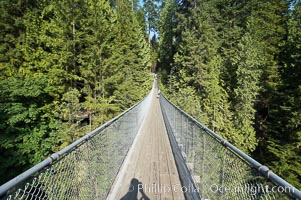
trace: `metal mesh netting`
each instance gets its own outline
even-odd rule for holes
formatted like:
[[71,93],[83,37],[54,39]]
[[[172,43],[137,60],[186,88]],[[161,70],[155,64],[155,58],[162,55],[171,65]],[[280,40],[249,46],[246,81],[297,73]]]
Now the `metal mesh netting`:
[[[164,118],[170,138],[173,151],[178,168],[179,175],[185,192],[186,199],[204,199],[212,200],[227,199],[231,200],[252,199],[256,200],[263,199],[298,199],[288,196],[294,188],[281,186],[270,181],[265,177],[247,161],[233,151],[212,135],[205,127],[198,123],[192,118],[176,107],[163,97],[160,98]],[[189,173],[192,181],[187,180]],[[183,162],[187,164],[181,168]],[[198,194],[196,198],[195,192]]]
[[118,117],[110,123],[100,128],[91,136],[58,158],[55,162],[51,163],[28,178],[20,183],[18,182],[13,188],[6,192],[6,196],[0,199],[12,199],[25,200],[29,199],[44,200],[52,200],[79,199],[84,200],[105,199],[107,196],[118,172],[128,151],[131,146],[146,112],[150,99],[150,95],[141,102]]

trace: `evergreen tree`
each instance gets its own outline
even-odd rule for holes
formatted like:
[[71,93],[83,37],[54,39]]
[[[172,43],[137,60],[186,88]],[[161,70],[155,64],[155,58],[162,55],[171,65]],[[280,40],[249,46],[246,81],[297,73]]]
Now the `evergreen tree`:
[[117,11],[116,9],[117,16],[117,20],[113,30],[117,37],[114,42],[112,48],[112,55],[109,59],[107,65],[111,69],[107,75],[108,78],[106,82],[107,86],[110,87],[110,91],[112,95],[116,96],[118,102],[122,103],[121,108],[123,109],[127,108],[142,97],[149,91],[145,88],[149,88],[146,80],[149,80],[150,77],[146,66],[150,66],[149,60],[150,62],[149,48],[144,38],[144,35],[133,12],[130,8],[130,3],[126,1],[118,1]]
[[19,68],[22,63],[23,57],[22,53],[20,50],[21,43],[24,42],[25,31],[25,27],[23,23],[23,19],[24,13],[28,5],[25,4],[25,2],[16,0],[12,1],[6,0],[8,1],[4,0],[0,2],[0,73],[0,78],[5,78],[11,76],[18,71]]
[[[170,71],[169,83],[172,87],[166,87],[172,90],[171,97],[178,105],[184,108],[189,101],[190,109],[188,106],[186,111],[198,118],[203,123],[224,136],[233,143],[237,143],[237,136],[231,121],[233,116],[228,99],[228,95],[226,91],[223,87],[223,82],[221,76],[222,59],[218,54],[218,50],[221,44],[218,39],[218,33],[216,25],[216,15],[218,15],[218,11],[215,7],[215,2],[209,1],[194,1],[193,4],[186,4],[178,5],[183,8],[177,10],[175,22],[177,26],[174,33],[169,28],[167,30],[172,38],[176,38],[177,42],[174,46],[176,53],[174,57],[174,62]],[[165,70],[169,71],[167,66]]]
[[236,78],[237,84],[237,88],[234,89],[235,95],[234,106],[235,114],[234,123],[235,127],[239,132],[240,137],[238,140],[240,148],[246,152],[255,150],[257,144],[254,126],[255,112],[254,105],[258,95],[259,89],[259,79],[262,73],[260,67],[262,64],[262,60],[261,56],[260,47],[255,39],[247,32],[243,37],[239,45],[239,54],[236,61],[238,66],[236,72],[237,76]]
[[290,18],[287,24],[288,31],[287,36],[286,43],[283,47],[283,51],[281,55],[282,67],[280,71],[281,79],[282,81],[277,88],[277,95],[273,97],[268,122],[269,132],[264,142],[265,157],[260,157],[260,159],[268,163],[274,171],[294,185],[299,189],[301,186],[301,155],[301,131],[301,123],[300,119],[301,107],[300,103],[301,97],[301,84],[300,80],[301,72],[301,50],[300,46],[301,42],[300,38],[301,28],[301,7],[300,3],[295,5]]
[[215,6],[218,11],[218,13],[215,18],[217,25],[220,41],[221,39],[221,45],[219,49],[219,54],[223,57],[222,71],[221,76],[225,84],[224,88],[229,95],[231,103],[235,95],[234,90],[236,87],[236,74],[237,66],[233,59],[238,56],[238,46],[245,31],[244,28],[246,25],[247,18],[252,9],[248,6],[250,1],[230,0],[225,1],[219,1],[215,2]]
[[[84,108],[90,117],[90,127],[92,124],[98,125],[105,122],[110,116],[106,110],[111,110],[112,114],[119,111],[114,104],[110,105],[102,103],[108,98],[109,98],[107,88],[105,85],[106,74],[107,68],[105,67],[107,60],[111,55],[110,43],[117,34],[112,33],[112,28],[117,18],[114,16],[113,11],[107,1],[100,0],[98,1],[88,1],[86,7],[87,7],[86,16],[80,22],[81,29],[80,48],[78,58],[78,62],[80,65],[80,76],[82,79],[82,92],[86,100],[84,104]],[[115,100],[110,97],[111,101]]]
[[147,26],[148,40],[149,46],[151,43],[151,33],[155,34],[158,30],[159,11],[159,10],[161,2],[160,0],[143,0],[144,13],[145,13],[146,20]]
[[174,0],[169,0],[165,2],[165,3],[160,14],[160,19],[159,30],[160,36],[158,53],[159,63],[159,68],[161,68],[163,79],[164,80],[169,72],[170,72],[173,61],[174,50],[173,43],[173,38],[174,34],[173,33],[174,13],[173,6],[174,8],[173,1]]
[[[85,0],[51,1],[1,1],[0,39],[1,43],[0,68],[1,72],[0,79],[0,111],[1,117],[0,127],[1,175],[1,183],[29,168],[54,152],[63,148],[93,128],[108,120],[140,99],[149,92],[151,82],[147,73],[147,68],[149,64],[149,50],[143,29],[136,18],[134,6],[128,1],[121,1],[116,3],[122,3],[129,9],[118,8],[114,11],[106,0]],[[89,116],[89,126],[85,126],[81,121]]]
[[281,0],[273,0],[260,3],[253,1],[253,7],[252,18],[254,19],[254,23],[251,32],[254,37],[260,43],[260,47],[262,50],[261,54],[264,59],[262,67],[262,74],[260,78],[261,87],[256,105],[257,114],[256,117],[256,123],[257,135],[261,141],[266,139],[262,139],[267,136],[269,128],[266,122],[269,117],[270,106],[272,106],[273,96],[277,95],[277,87],[281,82],[281,78],[279,72],[279,68],[280,62],[279,58],[280,54],[280,49],[284,42],[285,32],[285,26],[288,14],[288,6],[286,2]]
[[[300,153],[298,102],[299,96],[297,79],[300,70],[297,66],[299,61],[298,16],[298,4],[290,7],[294,8],[294,14],[289,15],[287,1],[273,0],[263,2],[228,0],[226,1],[180,1],[173,7],[167,2],[160,15],[166,17],[161,19],[160,41],[159,56],[160,66],[165,89],[171,99],[186,111],[195,116],[203,123],[232,142],[241,149],[249,153],[257,149],[253,154],[263,163],[269,164],[274,170],[287,177],[296,185],[300,176],[299,165],[300,157],[296,154]],[[288,24],[289,33],[285,44],[285,30],[287,17],[292,17]],[[292,87],[292,80],[295,80]]]

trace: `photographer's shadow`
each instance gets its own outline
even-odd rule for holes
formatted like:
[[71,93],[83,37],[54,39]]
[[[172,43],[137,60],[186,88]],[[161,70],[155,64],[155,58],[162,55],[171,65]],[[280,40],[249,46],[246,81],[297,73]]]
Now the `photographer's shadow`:
[[142,197],[140,198],[139,199],[140,200],[150,200],[144,192],[143,190],[142,183],[140,182],[135,178],[134,177],[131,181],[128,192],[119,200],[138,200],[138,196],[138,192],[140,193]]

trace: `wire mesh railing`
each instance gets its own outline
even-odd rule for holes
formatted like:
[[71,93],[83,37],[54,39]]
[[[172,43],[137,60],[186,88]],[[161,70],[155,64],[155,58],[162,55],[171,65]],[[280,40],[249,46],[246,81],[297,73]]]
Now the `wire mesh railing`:
[[150,94],[146,98],[131,108],[95,130],[89,133],[77,141],[20,175],[0,187],[0,199],[4,199],[25,200],[29,199],[42,200],[55,200],[76,199],[83,200],[106,199],[111,187],[127,153],[132,144],[149,105]]
[[256,200],[267,199],[301,199],[301,192],[275,174],[266,167],[257,162],[216,134],[174,105],[163,96],[161,96],[160,101],[164,118],[174,155],[186,200],[187,199],[230,200],[252,199]]

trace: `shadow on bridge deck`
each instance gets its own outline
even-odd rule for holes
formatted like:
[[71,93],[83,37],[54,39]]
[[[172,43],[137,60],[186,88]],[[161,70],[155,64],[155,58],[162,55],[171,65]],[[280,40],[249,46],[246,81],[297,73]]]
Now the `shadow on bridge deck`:
[[127,200],[138,199],[138,191],[142,197],[139,199],[150,200],[148,196],[146,195],[142,186],[142,183],[137,180],[138,179],[133,178],[131,181],[128,191],[125,196],[122,197],[121,200]]
[[175,162],[169,140],[163,118],[160,105],[159,100],[156,96],[158,88],[154,87],[151,94],[152,98],[148,111],[131,148],[123,164],[107,199],[112,200],[123,199],[121,200],[144,199],[184,199],[183,193],[181,190],[181,185]]

